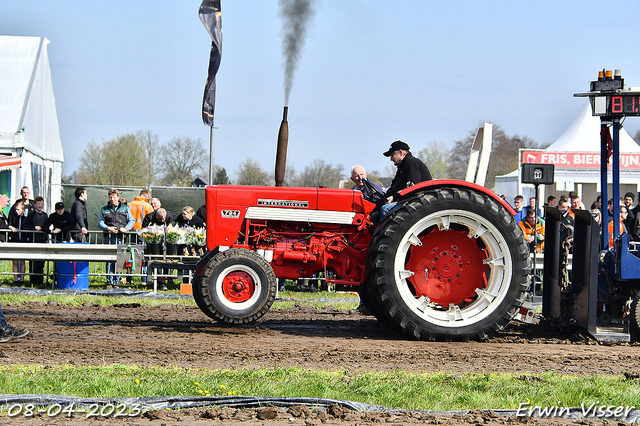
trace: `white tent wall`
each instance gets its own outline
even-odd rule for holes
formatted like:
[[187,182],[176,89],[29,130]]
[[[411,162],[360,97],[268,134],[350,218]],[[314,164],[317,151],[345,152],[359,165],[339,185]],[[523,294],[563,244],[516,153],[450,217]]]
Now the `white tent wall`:
[[46,159],[60,162],[64,161],[60,137],[56,107],[46,47],[48,40],[44,39],[45,41],[36,70],[22,125],[24,129],[24,136],[28,141],[28,149],[34,154]]
[[44,37],[32,37],[0,36],[0,152],[22,157],[22,168],[11,171],[10,198],[14,200],[20,197],[20,189],[24,186],[31,188],[31,197],[42,196],[45,200],[45,210],[49,213],[53,211],[55,203],[61,199],[61,185],[62,165],[64,158],[61,142],[47,48],[49,40]]
[[39,196],[43,197],[45,201],[45,212],[50,213],[54,212],[55,203],[61,200],[62,195],[61,166],[56,162],[49,160],[45,160],[25,150],[22,156],[22,168],[14,170],[16,178],[13,182],[12,191],[17,194],[20,194],[20,189],[25,186],[31,189],[32,198]]

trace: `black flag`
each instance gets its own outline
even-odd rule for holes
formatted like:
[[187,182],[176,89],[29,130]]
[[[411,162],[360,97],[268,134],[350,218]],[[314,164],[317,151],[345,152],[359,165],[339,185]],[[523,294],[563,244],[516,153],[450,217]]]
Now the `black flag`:
[[199,15],[200,19],[211,36],[212,41],[208,71],[208,75],[203,98],[202,116],[204,124],[208,126],[213,126],[215,100],[216,82],[215,78],[220,65],[221,55],[222,36],[221,23],[221,13],[220,0],[203,0],[199,10]]

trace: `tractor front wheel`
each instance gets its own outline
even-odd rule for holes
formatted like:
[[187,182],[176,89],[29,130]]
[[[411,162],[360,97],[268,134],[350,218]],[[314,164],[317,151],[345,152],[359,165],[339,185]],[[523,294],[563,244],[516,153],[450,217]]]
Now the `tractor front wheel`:
[[218,321],[233,324],[244,324],[254,322],[263,316],[270,308],[276,298],[277,286],[277,279],[269,263],[255,252],[245,249],[229,249],[214,256],[204,268],[200,279],[196,281],[198,287],[194,289],[194,297],[205,314]]

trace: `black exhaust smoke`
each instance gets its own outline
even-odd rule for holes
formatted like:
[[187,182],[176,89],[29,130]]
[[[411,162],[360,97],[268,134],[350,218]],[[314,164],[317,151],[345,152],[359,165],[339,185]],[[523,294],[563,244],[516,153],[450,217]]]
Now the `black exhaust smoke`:
[[283,119],[280,126],[278,134],[275,168],[275,187],[282,187],[284,182],[286,167],[286,159],[288,143],[288,123],[287,119],[288,111],[288,106],[284,106],[283,115]]

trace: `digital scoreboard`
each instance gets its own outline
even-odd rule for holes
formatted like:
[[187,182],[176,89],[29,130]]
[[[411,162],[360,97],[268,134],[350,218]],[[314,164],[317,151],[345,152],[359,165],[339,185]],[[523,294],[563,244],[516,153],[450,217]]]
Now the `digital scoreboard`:
[[640,116],[640,92],[620,91],[609,93],[596,93],[580,94],[589,96],[594,116],[618,118],[629,116]]
[[640,93],[625,94],[623,93],[617,93],[607,97],[607,107],[606,111],[608,116],[640,116]]
[[634,90],[635,91],[624,90],[624,81],[619,70],[616,70],[615,77],[611,71],[602,70],[599,74],[598,80],[590,83],[591,92],[575,94],[576,97],[589,97],[591,104],[594,116],[618,118],[629,116],[640,116],[640,91]]

